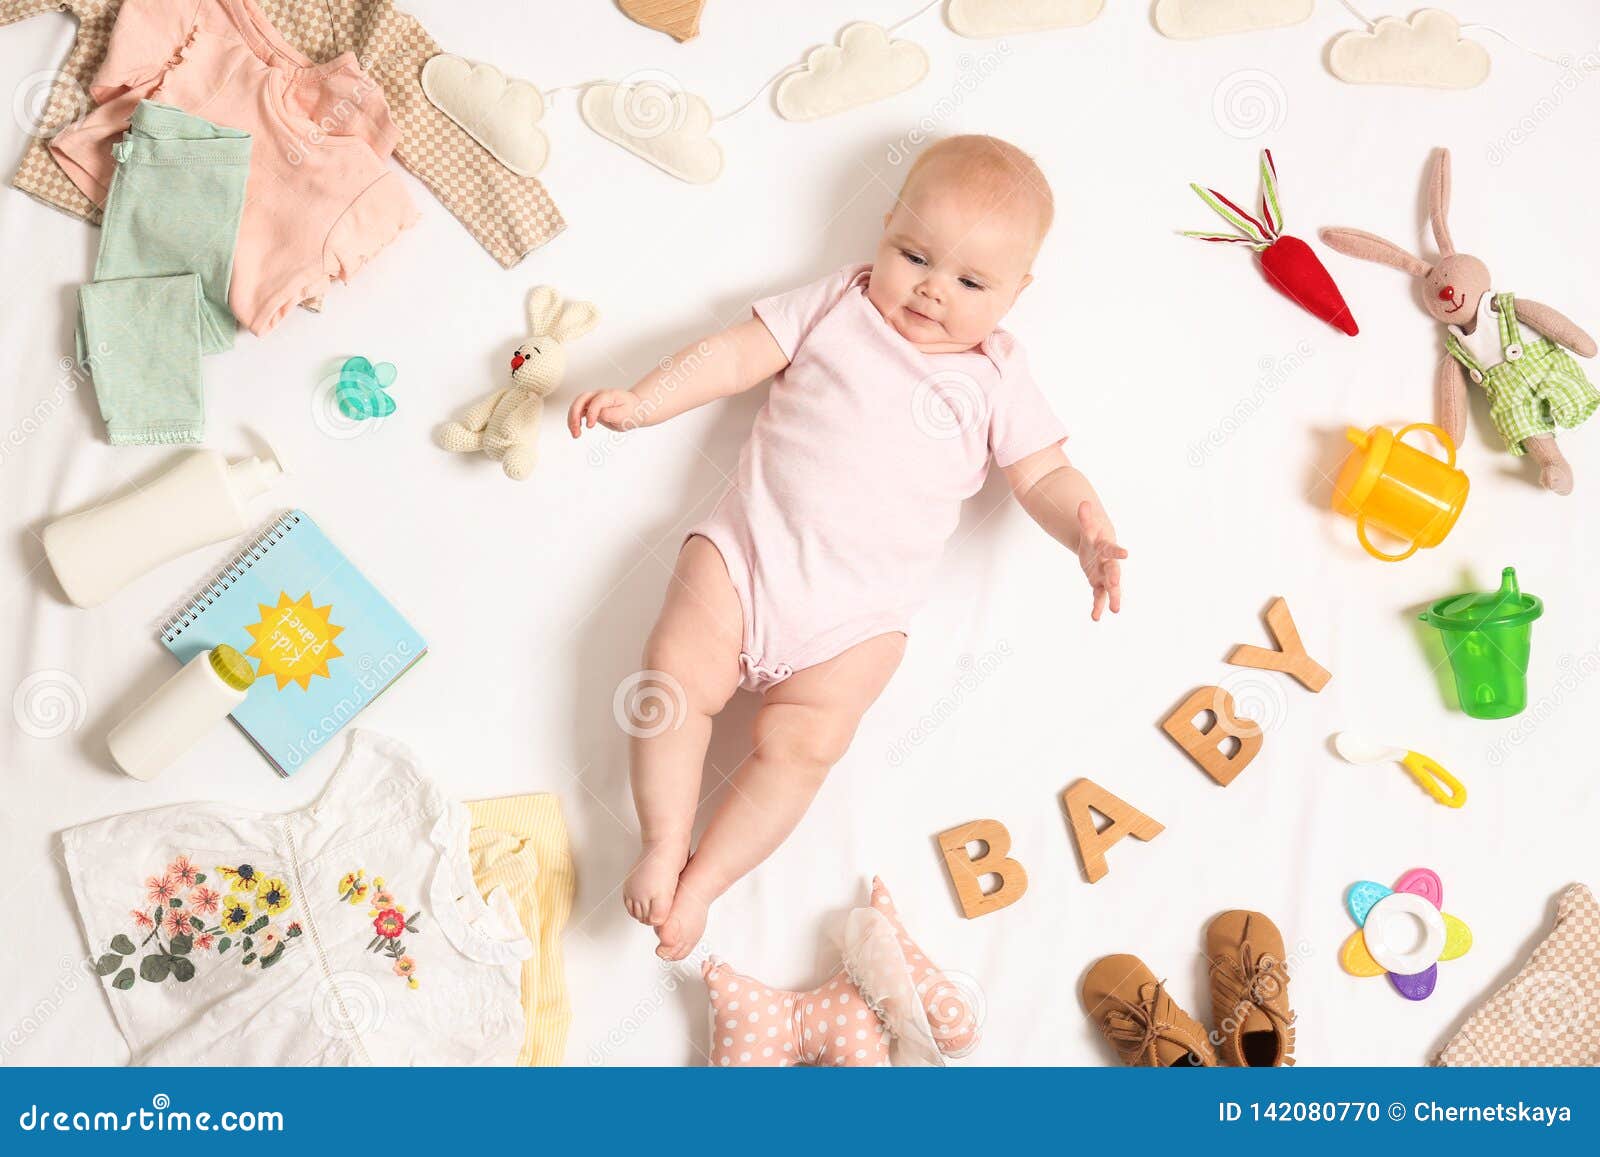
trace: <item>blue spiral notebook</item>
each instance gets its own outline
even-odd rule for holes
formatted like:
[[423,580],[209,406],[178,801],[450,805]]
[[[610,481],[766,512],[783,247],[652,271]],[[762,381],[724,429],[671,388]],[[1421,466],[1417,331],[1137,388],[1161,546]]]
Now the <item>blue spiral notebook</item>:
[[231,717],[283,776],[289,776],[427,652],[424,640],[303,511],[294,510],[275,519],[162,626],[161,640],[181,663],[218,644],[227,643],[247,657],[256,672],[256,681]]

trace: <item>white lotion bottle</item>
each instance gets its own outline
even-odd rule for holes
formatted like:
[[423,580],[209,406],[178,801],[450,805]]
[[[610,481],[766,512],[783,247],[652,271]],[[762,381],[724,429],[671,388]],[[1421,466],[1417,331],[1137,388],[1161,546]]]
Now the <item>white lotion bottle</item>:
[[255,675],[247,659],[231,646],[220,644],[193,657],[108,733],[107,741],[113,761],[126,775],[149,781],[197,743],[200,738],[244,701]]
[[230,464],[219,451],[204,449],[191,452],[150,484],[101,505],[54,521],[43,530],[42,539],[47,557],[69,601],[82,608],[98,605],[130,582],[158,566],[192,550],[233,537],[247,529],[251,520],[246,503],[273,485],[284,471],[278,456],[250,457]]

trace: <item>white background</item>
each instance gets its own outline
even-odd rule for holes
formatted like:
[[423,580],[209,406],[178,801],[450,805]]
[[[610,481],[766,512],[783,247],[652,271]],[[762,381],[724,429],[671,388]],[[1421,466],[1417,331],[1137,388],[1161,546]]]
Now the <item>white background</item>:
[[[1465,515],[1444,546],[1393,567],[1368,559],[1326,501],[1345,426],[1429,420],[1439,338],[1403,275],[1320,250],[1363,327],[1349,339],[1276,296],[1243,249],[1186,241],[1173,230],[1217,225],[1188,181],[1252,197],[1258,147],[1274,146],[1290,232],[1346,223],[1427,246],[1422,190],[1431,146],[1455,149],[1455,239],[1490,260],[1499,288],[1539,298],[1600,331],[1594,138],[1600,82],[1487,39],[1494,73],[1479,89],[1455,93],[1344,86],[1322,67],[1328,43],[1356,22],[1330,0],[1304,26],[1188,44],[1159,37],[1144,4],[1119,0],[1091,27],[994,43],[957,38],[931,12],[903,30],[929,51],[932,73],[912,92],[820,123],[784,123],[762,102],[718,129],[727,169],[709,188],[680,184],[585,130],[568,92],[553,98],[547,182],[570,228],[515,269],[503,272],[417,182],[422,221],[325,305],[205,362],[210,447],[245,454],[257,429],[280,444],[295,473],[257,508],[304,507],[422,630],[432,653],[360,720],[405,740],[457,797],[556,791],[571,826],[580,884],[565,951],[575,1010],[568,1063],[702,1064],[706,997],[696,971],[659,966],[651,933],[625,919],[616,887],[636,852],[623,737],[612,718],[612,691],[635,668],[683,530],[714,501],[764,398],[764,387],[599,450],[547,420],[534,479],[514,484],[484,459],[450,457],[430,444],[431,427],[503,380],[533,284],[598,302],[603,324],[574,348],[558,411],[579,389],[628,386],[665,354],[744,315],[750,300],[866,258],[903,172],[894,148],[914,125],[1003,135],[1037,155],[1061,207],[1030,287],[1010,318],[1130,550],[1123,616],[1092,626],[1079,568],[1009,501],[996,475],[970,506],[901,669],[793,838],[713,909],[706,945],[740,969],[786,987],[814,984],[835,962],[826,939],[877,871],[933,959],[975,977],[989,997],[985,1041],[969,1063],[1107,1064],[1112,1058],[1076,1003],[1081,971],[1106,952],[1138,953],[1204,1019],[1203,927],[1222,908],[1262,909],[1302,948],[1294,979],[1302,1064],[1422,1064],[1477,1001],[1510,976],[1546,927],[1564,885],[1597,877],[1594,717],[1600,706],[1600,618],[1592,528],[1600,496],[1600,431],[1565,436],[1578,492],[1559,500],[1500,449],[1477,397],[1460,457],[1474,484]],[[108,447],[90,389],[62,390],[76,288],[91,270],[97,232],[8,188],[0,197],[0,487],[7,526],[0,561],[0,944],[0,1056],[6,1063],[119,1062],[127,1056],[96,983],[77,972],[85,950],[58,854],[61,828],[125,810],[204,798],[290,809],[319,792],[341,743],[284,784],[232,727],[221,727],[155,783],[133,782],[108,766],[105,731],[173,668],[154,626],[231,550],[221,544],[162,567],[92,612],[65,604],[36,537],[44,522],[171,465],[174,450]],[[661,68],[723,111],[855,17],[893,22],[914,2],[709,3],[699,40],[680,46],[601,5],[410,2],[442,45],[547,86]],[[1530,711],[1517,721],[1474,722],[1449,706],[1417,606],[1457,590],[1492,586],[1507,563],[1548,606],[1535,629]],[[1347,886],[1432,866],[1477,942],[1420,1005],[1338,969]],[[1269,726],[1263,753],[1230,788],[1216,787],[1158,730],[1159,720],[1195,687],[1224,680]],[[935,847],[937,831],[982,816],[1005,822],[1032,884],[1017,906],[970,923],[961,919]],[[1083,881],[1057,797],[1078,776],[1089,776],[1168,825],[1152,844],[1119,844],[1099,885]],[[1311,653],[1335,674],[1322,695],[1222,663],[1236,642],[1269,643],[1259,615],[1273,595],[1287,596]],[[1600,51],[1600,14],[1589,4],[1450,2],[1461,19],[1491,21],[1547,53]],[[355,352],[399,366],[396,416],[353,434],[317,408],[318,379]],[[1436,807],[1398,768],[1343,766],[1326,745],[1344,727],[1434,754],[1472,790],[1463,812]],[[0,76],[17,83],[63,57],[73,26],[51,15],[0,32]],[[723,717],[705,781],[712,791],[744,754],[753,701],[741,696]],[[55,725],[12,693],[36,672],[66,693]],[[26,128],[0,116],[0,157],[20,155]],[[1218,110],[1242,86],[1265,106]],[[933,716],[944,719],[918,744],[903,741]]]

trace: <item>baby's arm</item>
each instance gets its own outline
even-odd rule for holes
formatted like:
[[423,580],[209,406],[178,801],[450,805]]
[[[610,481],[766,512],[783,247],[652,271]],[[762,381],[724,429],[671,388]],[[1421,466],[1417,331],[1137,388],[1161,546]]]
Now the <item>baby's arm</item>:
[[1072,466],[1058,444],[1036,452],[1003,469],[1014,495],[1027,513],[1051,536],[1075,552],[1095,595],[1091,618],[1098,622],[1107,605],[1114,614],[1121,611],[1120,565],[1129,553],[1117,544],[1113,526],[1087,477]]
[[626,391],[611,390],[583,393],[569,408],[568,427],[574,439],[585,429],[599,424],[616,431],[657,424],[710,401],[746,391],[785,368],[789,361],[764,323],[755,317],[684,348]]

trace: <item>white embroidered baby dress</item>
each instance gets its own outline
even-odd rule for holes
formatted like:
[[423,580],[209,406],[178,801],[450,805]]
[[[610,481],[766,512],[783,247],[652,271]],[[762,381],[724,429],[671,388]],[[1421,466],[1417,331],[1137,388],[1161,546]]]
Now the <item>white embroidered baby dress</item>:
[[469,814],[420,774],[409,751],[390,739],[358,730],[316,803],[285,813],[250,813],[221,803],[179,805],[100,820],[63,832],[65,859],[94,960],[135,1065],[445,1065],[514,1063],[524,1032],[519,962],[532,954],[503,888],[483,901],[473,883],[468,857]]

